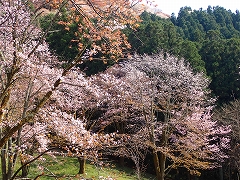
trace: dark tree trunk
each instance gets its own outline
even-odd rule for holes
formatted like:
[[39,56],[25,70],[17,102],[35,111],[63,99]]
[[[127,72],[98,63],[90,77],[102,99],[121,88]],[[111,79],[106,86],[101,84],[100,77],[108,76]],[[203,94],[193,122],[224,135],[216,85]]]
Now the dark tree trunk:
[[124,167],[124,163],[125,159],[124,157],[119,157],[119,164],[123,167]]
[[219,169],[219,172],[220,180],[223,180],[223,169],[222,165]]
[[165,169],[166,159],[166,155],[162,153],[160,153],[160,179],[163,180],[164,180],[165,174]]
[[84,174],[85,172],[85,171],[86,157],[84,156],[80,156],[82,157],[78,157],[79,166],[79,170],[78,174]]
[[157,176],[157,180],[164,180],[164,174],[162,174],[162,172],[160,168],[160,161],[159,160],[157,151],[153,150],[153,158],[155,170]]
[[1,163],[2,177],[3,180],[7,180],[7,169],[6,154],[6,144],[1,150]]
[[[30,166],[28,165],[24,166],[23,165],[22,172],[21,178],[22,176],[22,178],[26,178],[28,175]],[[24,163],[21,164],[24,165]]]

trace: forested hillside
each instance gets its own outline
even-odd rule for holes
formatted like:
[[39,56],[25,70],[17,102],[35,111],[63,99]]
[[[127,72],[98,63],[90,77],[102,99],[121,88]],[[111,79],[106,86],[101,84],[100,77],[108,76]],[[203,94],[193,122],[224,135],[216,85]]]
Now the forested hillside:
[[206,73],[212,80],[210,87],[218,98],[220,103],[227,102],[240,97],[240,83],[239,79],[240,53],[240,15],[239,11],[235,12],[228,11],[222,7],[213,7],[209,6],[206,10],[192,10],[191,7],[184,7],[180,9],[177,18],[173,13],[170,19],[162,19],[156,15],[145,12],[141,15],[142,21],[139,28],[135,31],[126,31],[132,46],[132,50],[142,54],[144,53],[151,54],[160,51],[169,52],[180,57],[187,59],[196,71]]

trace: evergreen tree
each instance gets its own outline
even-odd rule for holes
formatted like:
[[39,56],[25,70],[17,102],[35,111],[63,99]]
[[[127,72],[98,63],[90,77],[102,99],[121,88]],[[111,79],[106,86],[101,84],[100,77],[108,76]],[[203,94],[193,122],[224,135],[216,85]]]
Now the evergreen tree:
[[235,99],[240,97],[240,88],[239,90],[240,84],[239,78],[240,76],[239,72],[240,62],[240,39],[233,38],[228,40],[220,39],[218,40],[206,41],[203,45],[201,52],[202,59],[205,61],[207,73],[212,79],[210,87],[213,91],[215,95],[219,97],[219,101],[220,103]]
[[205,64],[205,63],[201,58],[201,57],[198,52],[198,50],[196,45],[197,44],[193,42],[188,40],[184,40],[181,45],[180,56],[183,57],[188,60],[191,65],[193,68],[195,72],[202,72],[206,73]]
[[67,17],[67,12],[64,10],[61,11],[61,16],[60,16],[53,22],[51,22],[53,17],[56,15],[52,14],[49,14],[45,16],[43,16],[40,20],[40,24],[42,28],[44,31],[49,27],[50,23],[54,23],[53,24],[46,38],[46,40],[48,43],[50,48],[54,53],[58,55],[59,59],[63,61],[71,61],[77,55],[78,51],[78,43],[72,40],[76,37],[75,34],[76,30],[77,32],[77,24],[73,23],[71,24],[69,29],[68,29],[63,25],[58,23],[58,22],[63,21],[65,21]]
[[132,47],[132,50],[142,54],[146,53],[147,54],[151,54],[156,53],[160,51],[169,52],[172,54],[177,54],[179,50],[178,46],[181,40],[181,39],[177,33],[176,27],[168,20],[162,19],[153,14],[145,12],[143,12],[141,16],[142,20],[143,20],[139,27],[134,31],[128,31],[126,28],[124,31],[127,35]]

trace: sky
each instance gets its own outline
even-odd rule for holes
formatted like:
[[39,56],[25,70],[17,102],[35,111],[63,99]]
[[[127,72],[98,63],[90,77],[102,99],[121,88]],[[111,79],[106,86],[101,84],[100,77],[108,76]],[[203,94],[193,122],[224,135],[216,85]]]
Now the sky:
[[230,9],[234,13],[237,9],[240,10],[240,0],[155,0],[155,3],[158,5],[157,8],[162,10],[162,12],[171,15],[173,11],[177,17],[177,15],[181,7],[189,6],[193,9],[191,10],[200,10],[198,9],[202,7],[204,11],[205,10],[207,9],[208,5],[214,6],[218,6],[216,5],[223,7],[228,10]]

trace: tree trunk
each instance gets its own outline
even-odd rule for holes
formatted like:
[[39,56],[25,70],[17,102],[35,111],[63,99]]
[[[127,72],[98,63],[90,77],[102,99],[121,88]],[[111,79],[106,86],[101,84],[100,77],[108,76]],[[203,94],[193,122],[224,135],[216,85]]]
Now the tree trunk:
[[159,161],[160,165],[160,179],[163,180],[164,180],[165,175],[165,171],[166,159],[166,155],[162,153],[160,153],[160,163]]
[[189,171],[187,172],[188,176],[188,180],[191,180],[191,175]]
[[219,167],[219,172],[220,180],[223,180],[223,167],[221,167],[223,166]]
[[12,139],[11,137],[8,141],[8,169],[7,176],[9,180],[13,174],[14,168],[14,161],[13,163],[14,158],[14,154],[12,150]]
[[197,180],[197,176],[193,175],[191,175],[190,171],[186,172],[188,173],[188,180]]
[[[30,166],[28,165],[24,166],[22,169],[22,173],[21,177],[24,178],[26,178],[28,175]],[[24,163],[24,162],[21,163],[23,167]]]
[[165,173],[164,169],[165,171],[165,164],[166,158],[163,158],[163,156],[160,156],[160,160],[159,162],[158,151],[155,149],[156,147],[154,136],[154,132],[153,127],[150,131],[150,139],[153,144],[154,148],[153,146],[153,158],[155,170],[157,178],[157,180],[164,180]]
[[[1,175],[3,180],[4,180],[4,178],[6,175],[6,163],[5,156],[5,152],[6,146],[5,148],[6,144],[2,149],[1,147],[1,173],[2,171]],[[0,127],[0,138],[2,138],[2,134],[3,132],[2,127]]]
[[84,174],[85,172],[85,171],[86,157],[84,156],[80,156],[82,157],[78,157],[79,166],[79,170],[78,174]]
[[119,162],[122,167],[124,167],[124,162],[125,158],[123,157],[119,157]]
[[7,180],[7,170],[6,155],[6,145],[4,145],[4,146],[1,150],[1,164],[2,176],[2,180]]
[[153,150],[153,158],[155,170],[157,176],[157,180],[164,180],[164,174],[162,174],[162,172],[160,168],[160,164],[157,151]]

